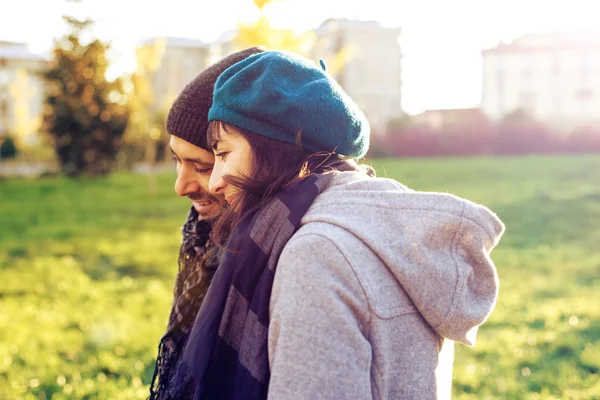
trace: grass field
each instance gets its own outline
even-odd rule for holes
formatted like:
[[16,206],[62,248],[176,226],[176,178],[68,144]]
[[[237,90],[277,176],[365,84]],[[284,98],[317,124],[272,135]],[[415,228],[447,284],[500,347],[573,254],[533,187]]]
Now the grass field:
[[[0,399],[141,399],[146,398],[159,339],[164,330],[170,305],[180,236],[179,229],[189,204],[172,193],[173,174],[159,175],[156,194],[150,194],[147,176],[120,174],[95,180],[73,181],[62,178],[47,178],[36,181],[0,180]],[[454,373],[454,399],[600,399],[600,156],[578,157],[485,158],[430,160],[375,160],[373,164],[380,175],[388,175],[416,189],[450,192],[490,206],[507,224],[507,233],[492,255],[502,280],[499,302],[489,321],[480,329],[476,348],[457,345]]]

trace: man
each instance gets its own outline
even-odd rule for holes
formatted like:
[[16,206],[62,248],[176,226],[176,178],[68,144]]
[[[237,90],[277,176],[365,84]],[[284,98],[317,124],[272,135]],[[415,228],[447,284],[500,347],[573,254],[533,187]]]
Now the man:
[[176,371],[191,328],[215,271],[219,263],[218,249],[210,241],[211,222],[225,204],[223,199],[209,194],[208,185],[214,162],[213,150],[207,145],[206,131],[208,126],[208,112],[212,104],[213,89],[218,76],[230,66],[254,54],[265,51],[265,49],[254,47],[229,55],[205,70],[185,87],[172,106],[167,119],[167,130],[170,135],[170,148],[177,165],[177,179],[175,185],[175,191],[178,195],[187,197],[192,203],[188,216],[182,230],[183,238],[179,256],[179,271],[175,283],[173,304],[166,333],[161,340],[154,374],[151,384],[150,399],[170,399],[169,384]]

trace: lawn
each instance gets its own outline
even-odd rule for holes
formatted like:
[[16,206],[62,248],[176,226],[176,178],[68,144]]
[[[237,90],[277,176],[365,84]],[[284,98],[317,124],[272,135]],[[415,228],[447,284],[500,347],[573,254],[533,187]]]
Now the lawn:
[[[145,399],[154,367],[156,349],[168,317],[182,223],[189,203],[173,194],[173,173],[160,174],[153,193],[146,176],[123,173],[92,180],[71,180],[54,176],[37,180],[0,180],[0,399]],[[568,157],[378,160],[372,162],[379,175],[394,178],[416,189],[449,192],[489,206],[508,225],[506,234],[492,256],[499,270],[501,289],[498,305],[489,321],[480,329],[475,348],[457,345],[454,372],[454,399],[600,399],[600,292],[600,156]]]

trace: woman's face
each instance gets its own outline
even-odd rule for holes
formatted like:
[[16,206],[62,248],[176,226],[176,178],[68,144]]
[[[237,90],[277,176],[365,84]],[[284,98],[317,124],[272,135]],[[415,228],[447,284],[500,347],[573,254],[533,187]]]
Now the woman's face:
[[230,206],[236,207],[236,202],[239,197],[241,189],[227,182],[222,178],[227,176],[240,177],[247,177],[251,176],[252,164],[252,150],[248,141],[240,134],[230,129],[228,132],[223,129],[222,125],[219,125],[219,140],[213,144],[213,150],[215,157],[215,162],[209,182],[209,191],[215,195],[222,195]]

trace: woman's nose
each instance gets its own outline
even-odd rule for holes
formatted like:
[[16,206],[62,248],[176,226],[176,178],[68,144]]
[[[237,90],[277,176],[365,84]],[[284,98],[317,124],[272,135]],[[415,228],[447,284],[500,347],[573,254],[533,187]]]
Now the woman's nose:
[[223,191],[227,184],[223,178],[222,169],[216,162],[211,174],[208,187],[210,193],[215,194],[223,194]]

